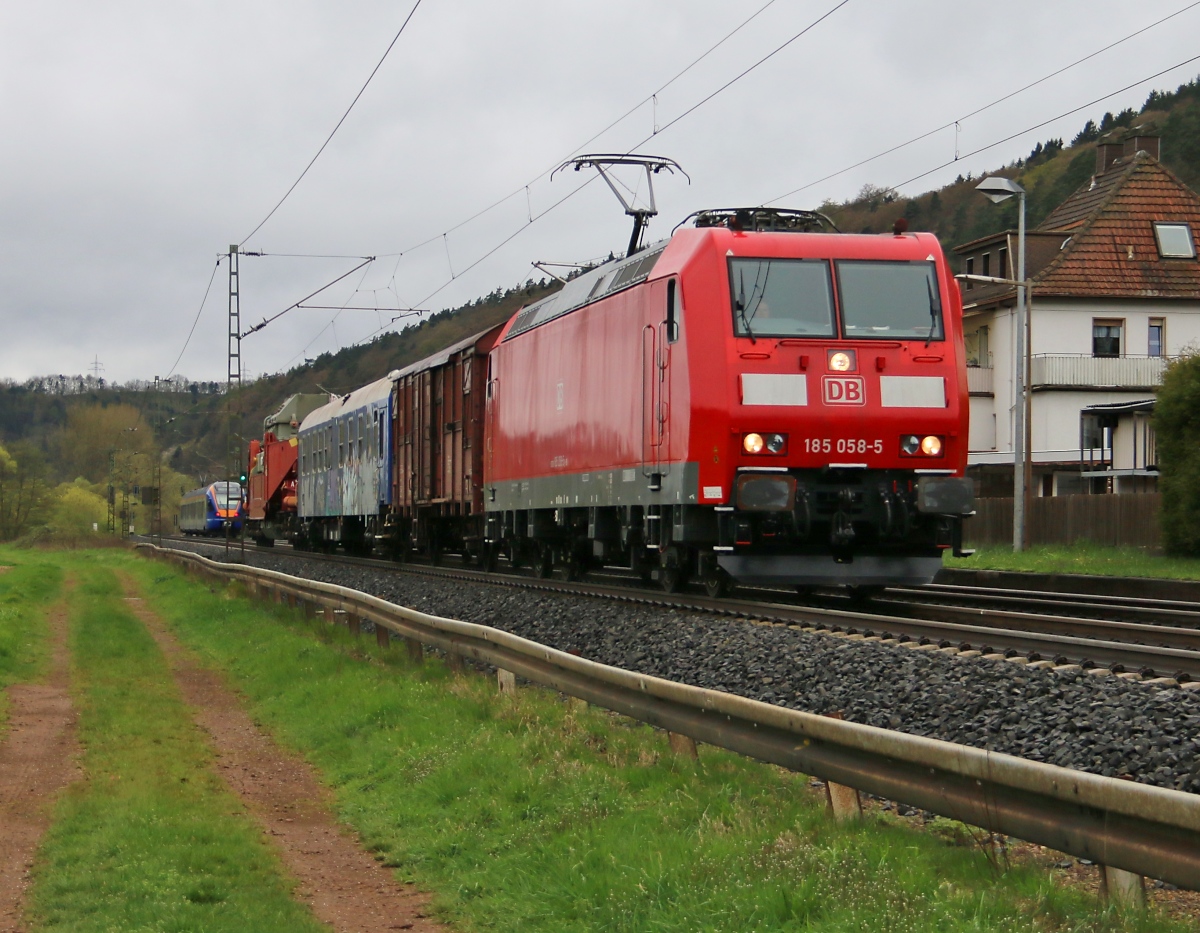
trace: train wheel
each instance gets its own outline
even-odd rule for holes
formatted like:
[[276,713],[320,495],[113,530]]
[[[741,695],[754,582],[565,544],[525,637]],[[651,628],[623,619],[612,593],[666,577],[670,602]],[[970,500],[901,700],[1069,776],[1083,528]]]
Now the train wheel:
[[666,593],[677,593],[682,590],[688,579],[688,556],[687,552],[675,546],[671,546],[660,553],[659,580],[660,586]]
[[719,567],[711,567],[705,575],[703,581],[704,590],[708,597],[716,599],[729,595],[734,586],[734,582],[727,572]]
[[514,539],[509,545],[507,555],[511,570],[519,569],[523,564],[524,555],[520,541]]
[[554,554],[553,547],[546,543],[540,543],[536,545],[537,547],[537,553],[534,559],[533,568],[536,576],[540,579],[548,579],[552,576],[554,567]]
[[480,557],[481,566],[484,571],[489,573],[493,573],[497,570],[499,554],[497,545],[493,543],[484,544]]
[[564,579],[568,582],[575,582],[583,579],[586,572],[585,564],[575,552],[568,556],[564,565]]

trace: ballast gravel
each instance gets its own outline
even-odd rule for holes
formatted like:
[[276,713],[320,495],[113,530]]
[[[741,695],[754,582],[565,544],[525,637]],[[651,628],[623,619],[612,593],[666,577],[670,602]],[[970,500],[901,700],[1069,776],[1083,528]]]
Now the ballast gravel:
[[[691,612],[501,586],[468,583],[295,558],[256,550],[246,554],[254,565],[353,588],[422,612],[490,626],[606,664],[813,713],[841,712],[846,720],[1001,752],[1041,762],[1195,793],[1200,791],[1200,697],[1191,691],[1155,688],[1115,678],[1031,668],[1002,661],[952,658],[933,652],[838,638]],[[213,549],[196,547],[211,557]]]

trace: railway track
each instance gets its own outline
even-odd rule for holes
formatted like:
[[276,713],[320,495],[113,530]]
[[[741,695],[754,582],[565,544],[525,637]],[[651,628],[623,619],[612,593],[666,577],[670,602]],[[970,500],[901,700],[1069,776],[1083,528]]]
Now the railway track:
[[[1002,589],[992,586],[933,585],[928,587],[891,589],[865,602],[821,591],[803,596],[786,591],[754,588],[739,589],[733,597],[715,599],[693,592],[666,594],[639,586],[632,577],[600,571],[583,583],[544,579],[521,573],[489,573],[463,567],[442,567],[284,549],[266,550],[251,547],[245,553],[275,554],[401,572],[574,594],[744,618],[767,624],[787,625],[849,637],[871,639],[923,649],[1001,659],[1046,667],[1070,665],[1163,686],[1200,681],[1200,603],[1113,596]],[[165,539],[225,550],[224,542],[200,542],[193,538]]]

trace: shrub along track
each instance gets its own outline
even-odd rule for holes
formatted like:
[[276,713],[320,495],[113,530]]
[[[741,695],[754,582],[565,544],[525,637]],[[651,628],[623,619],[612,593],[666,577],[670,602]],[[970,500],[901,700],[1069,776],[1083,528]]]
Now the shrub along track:
[[12,933],[24,929],[22,921],[30,868],[39,843],[50,822],[49,808],[61,790],[80,776],[76,761],[78,753],[76,738],[77,713],[70,696],[70,672],[68,642],[68,614],[65,599],[53,604],[47,616],[51,645],[50,673],[44,683],[17,684],[9,688],[9,730],[0,743],[0,872],[0,933]]
[[122,574],[122,585],[132,612],[147,629],[166,658],[185,702],[194,710],[195,721],[209,736],[218,756],[217,770],[273,843],[285,864],[301,883],[295,894],[311,908],[316,917],[338,931],[412,930],[416,933],[432,933],[446,928],[425,916],[428,896],[396,881],[391,871],[376,862],[348,832],[338,826],[332,814],[332,795],[319,782],[315,770],[295,755],[284,751],[255,725],[218,674],[201,666],[192,653],[182,647],[155,613],[141,599],[131,578]]

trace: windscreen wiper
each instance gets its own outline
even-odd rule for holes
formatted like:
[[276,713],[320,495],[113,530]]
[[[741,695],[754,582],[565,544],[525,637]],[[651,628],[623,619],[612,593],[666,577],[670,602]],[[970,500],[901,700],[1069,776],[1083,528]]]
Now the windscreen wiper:
[[928,347],[931,343],[938,324],[941,307],[940,301],[934,291],[930,277],[927,274],[926,281],[927,289],[929,300],[929,306],[931,321],[930,331],[924,346]]
[[739,293],[735,305],[740,320],[753,345],[756,345],[756,340],[752,332],[749,319],[746,314],[744,280],[744,270],[739,269]]

